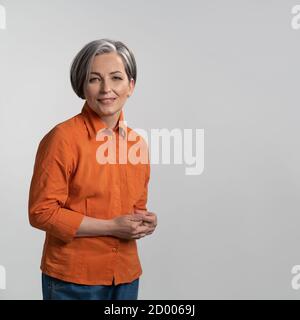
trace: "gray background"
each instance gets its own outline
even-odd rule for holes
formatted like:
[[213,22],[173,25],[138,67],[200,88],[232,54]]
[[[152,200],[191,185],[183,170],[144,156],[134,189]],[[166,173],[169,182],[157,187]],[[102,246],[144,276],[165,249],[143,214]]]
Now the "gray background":
[[154,234],[139,241],[139,251],[144,273],[141,278],[139,299],[300,299],[300,292],[291,288],[291,267],[300,263],[299,210],[300,164],[299,139],[299,91],[300,31],[291,29],[291,8],[298,2],[286,0],[273,0],[132,1],[73,1],[1,0],[7,11],[7,30],[0,30],[0,121],[1,143],[0,172],[1,215],[0,226],[0,264],[5,266],[7,273],[7,290],[0,290],[0,299],[42,299],[39,267],[44,233],[29,226],[27,214],[28,193],[37,146],[42,136],[56,124],[80,112],[84,101],[75,96],[69,82],[69,66],[74,56],[83,45],[92,40],[107,37],[123,41],[134,51],[138,65],[138,77],[135,92],[125,105],[125,116],[129,126],[136,128],[200,128],[205,130],[205,171],[199,176],[185,176],[185,165],[153,165],[149,194],[149,209],[157,213],[159,225]]

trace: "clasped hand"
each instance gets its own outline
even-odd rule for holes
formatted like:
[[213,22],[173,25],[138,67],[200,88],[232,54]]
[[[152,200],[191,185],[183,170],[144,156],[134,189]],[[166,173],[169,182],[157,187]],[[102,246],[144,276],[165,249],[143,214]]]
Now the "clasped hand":
[[114,230],[112,235],[119,238],[128,239],[139,239],[153,233],[157,225],[157,217],[155,213],[144,210],[134,209],[133,214],[124,215],[117,217],[113,219],[114,226],[113,230]]

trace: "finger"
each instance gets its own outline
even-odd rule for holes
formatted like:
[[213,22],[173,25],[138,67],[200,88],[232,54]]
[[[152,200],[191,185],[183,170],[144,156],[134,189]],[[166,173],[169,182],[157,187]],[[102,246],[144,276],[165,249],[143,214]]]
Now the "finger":
[[135,214],[131,216],[128,218],[132,221],[142,221],[143,220],[143,216],[138,214]]
[[137,234],[137,235],[132,236],[132,239],[140,239],[142,237],[141,234]]
[[147,233],[148,234],[154,233],[152,232],[156,229],[154,228],[150,228]]
[[150,216],[156,216],[156,214],[154,212],[146,211],[146,215],[150,215],[148,216],[152,215]]
[[134,212],[137,213],[143,214],[147,213],[147,210],[140,209],[134,208]]
[[143,222],[141,220],[140,222],[136,222],[133,224],[133,228],[136,230],[140,230],[138,229],[143,226]]
[[155,213],[147,212],[147,214],[143,215],[143,219],[145,220],[148,219],[146,220],[152,219],[151,221],[155,222],[156,224],[157,222],[157,217]]
[[133,216],[136,217],[142,217],[146,214],[140,213],[142,212],[136,213],[137,212],[133,213]]
[[144,222],[153,223],[155,222],[155,218],[152,216],[145,216],[147,215],[143,216],[142,218]]
[[135,235],[148,232],[149,231],[149,227],[147,226],[139,226],[133,234]]

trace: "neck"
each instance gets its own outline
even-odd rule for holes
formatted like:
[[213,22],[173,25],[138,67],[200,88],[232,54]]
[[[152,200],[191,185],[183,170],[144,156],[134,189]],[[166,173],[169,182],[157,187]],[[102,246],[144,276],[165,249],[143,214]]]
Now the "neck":
[[101,120],[105,122],[109,129],[110,128],[112,129],[115,128],[118,122],[120,116],[121,110],[116,113],[112,115],[102,115],[100,116]]

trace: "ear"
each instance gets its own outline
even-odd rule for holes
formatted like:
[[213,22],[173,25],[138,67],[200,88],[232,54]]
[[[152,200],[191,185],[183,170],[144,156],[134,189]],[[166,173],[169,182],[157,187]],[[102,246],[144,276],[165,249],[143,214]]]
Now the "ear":
[[128,97],[130,97],[133,93],[135,87],[135,83],[133,78],[131,78],[129,82],[129,92],[127,96]]

